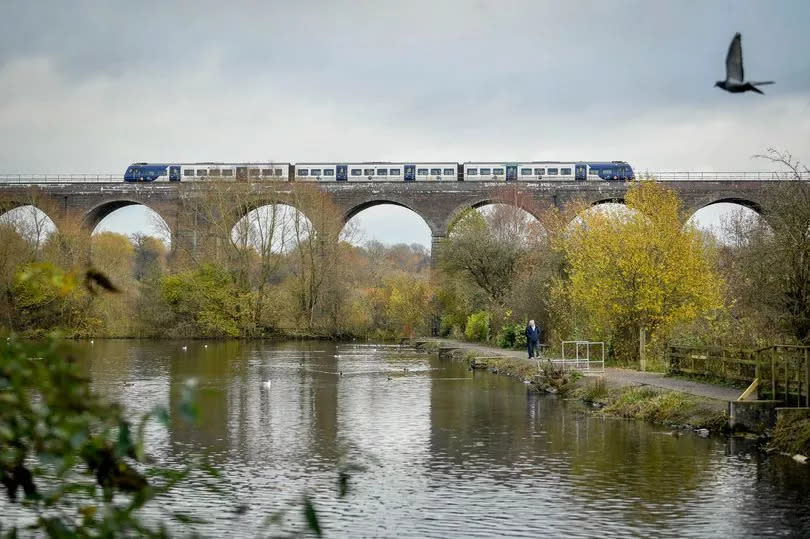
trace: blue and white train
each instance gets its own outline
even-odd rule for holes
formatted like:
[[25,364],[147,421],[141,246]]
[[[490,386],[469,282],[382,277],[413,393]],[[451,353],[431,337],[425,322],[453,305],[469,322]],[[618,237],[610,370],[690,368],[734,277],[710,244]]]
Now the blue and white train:
[[505,182],[518,181],[605,181],[610,180],[625,181],[634,179],[634,171],[628,163],[623,161],[597,162],[569,162],[527,161],[522,162],[364,162],[260,163],[217,163],[211,162],[178,164],[162,163],[134,163],[127,168],[124,175],[124,182],[229,181],[250,182],[261,181],[359,182],[470,181]]

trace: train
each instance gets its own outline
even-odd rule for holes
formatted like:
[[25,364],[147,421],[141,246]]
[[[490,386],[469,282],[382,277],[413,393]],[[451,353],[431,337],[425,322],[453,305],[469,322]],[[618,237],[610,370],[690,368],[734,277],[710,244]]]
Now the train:
[[586,162],[529,161],[521,162],[358,162],[250,163],[218,163],[212,162],[190,163],[134,163],[127,168],[124,175],[124,182],[169,182],[221,180],[246,182],[261,181],[344,182],[412,182],[479,181],[502,182],[525,181],[627,181],[636,178],[630,164],[624,161]]

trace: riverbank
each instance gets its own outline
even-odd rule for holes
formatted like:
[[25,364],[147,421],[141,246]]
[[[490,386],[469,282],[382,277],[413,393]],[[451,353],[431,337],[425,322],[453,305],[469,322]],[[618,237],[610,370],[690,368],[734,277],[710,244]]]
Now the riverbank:
[[[618,417],[644,420],[678,430],[692,430],[703,436],[711,434],[729,434],[728,421],[728,403],[738,398],[740,391],[732,388],[667,376],[662,373],[645,372],[606,367],[604,374],[584,376],[580,373],[563,371],[550,364],[545,365],[526,358],[524,352],[447,339],[425,339],[417,342],[420,347],[441,351],[446,357],[465,362],[473,369],[482,369],[516,378],[538,391],[558,394],[562,397],[582,402],[593,413]],[[810,420],[792,418],[790,422],[780,422],[772,432],[757,436],[765,449],[792,455],[797,454],[806,455],[810,450]],[[756,436],[750,433],[735,433],[747,436]]]

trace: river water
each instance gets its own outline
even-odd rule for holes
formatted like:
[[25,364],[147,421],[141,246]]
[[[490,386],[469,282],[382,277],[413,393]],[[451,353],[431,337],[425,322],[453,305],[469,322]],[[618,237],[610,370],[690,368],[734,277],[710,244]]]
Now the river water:
[[[176,466],[202,452],[223,472],[219,495],[204,488],[202,477],[195,477],[173,493],[161,510],[179,510],[208,520],[195,530],[205,536],[249,537],[290,533],[303,527],[302,498],[311,496],[327,537],[593,536],[720,537],[810,535],[810,468],[785,457],[761,455],[750,442],[674,433],[642,422],[603,418],[584,413],[580,404],[529,392],[522,383],[395,347],[367,344],[149,341],[100,340],[76,345],[76,352],[100,392],[120,399],[134,415],[161,404],[176,409],[184,382],[196,379],[200,423],[189,424],[173,412],[168,430],[156,425],[150,429],[150,453],[162,464]],[[348,493],[340,497],[338,478],[341,470],[348,474]],[[273,514],[281,515],[274,524],[265,522]]]

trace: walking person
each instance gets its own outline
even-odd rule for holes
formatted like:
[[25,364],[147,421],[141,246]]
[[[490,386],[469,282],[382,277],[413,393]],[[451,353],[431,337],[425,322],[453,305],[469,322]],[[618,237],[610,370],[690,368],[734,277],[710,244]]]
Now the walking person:
[[536,325],[534,320],[530,320],[526,329],[526,333],[528,352],[528,358],[531,359],[535,357],[539,352],[540,333],[540,328]]

